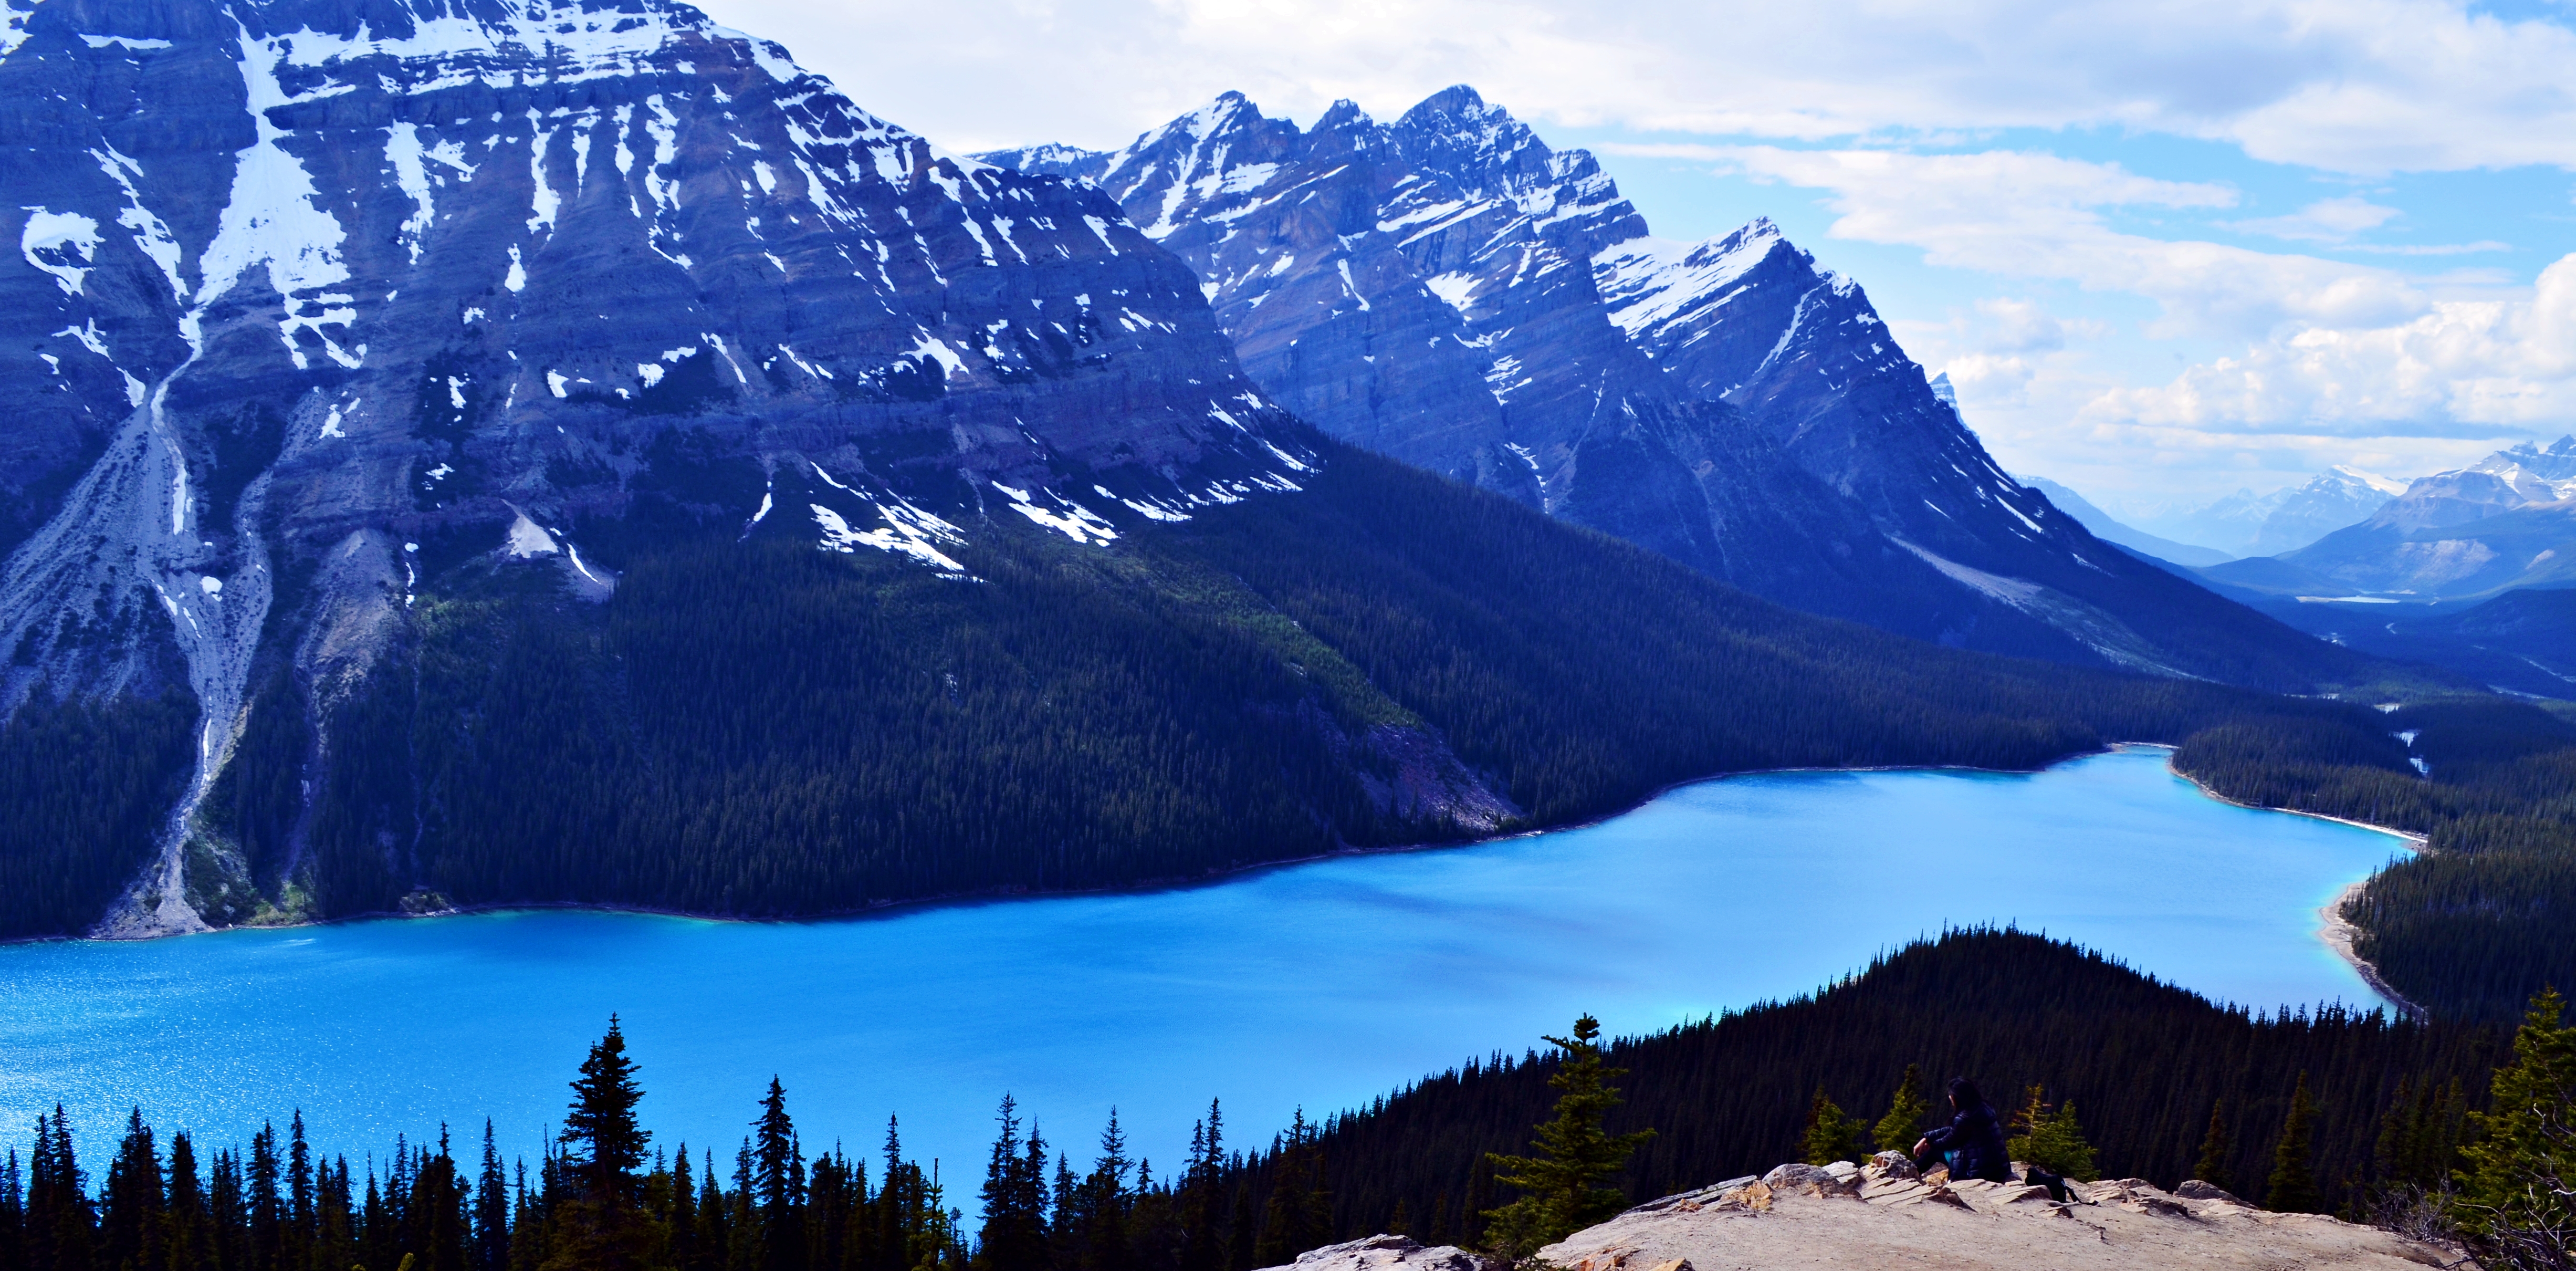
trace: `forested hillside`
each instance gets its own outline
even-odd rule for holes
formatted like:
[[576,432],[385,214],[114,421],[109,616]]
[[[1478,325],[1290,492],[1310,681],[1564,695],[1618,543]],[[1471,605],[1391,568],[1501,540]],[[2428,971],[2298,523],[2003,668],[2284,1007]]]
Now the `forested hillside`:
[[2295,807],[2399,828],[2428,836],[2430,851],[2390,865],[2345,909],[2361,931],[2356,947],[2399,992],[2436,1011],[2510,1020],[2540,987],[2576,983],[2576,726],[2540,707],[2496,697],[2444,697],[2377,715],[2351,714],[2299,723],[2248,721],[2195,735],[2177,751],[2176,767],[2234,798],[2267,806]]
[[[1967,1074],[2006,1112],[2035,1084],[2052,1106],[2072,1105],[2104,1177],[2142,1177],[2162,1187],[2202,1176],[2260,1202],[2290,1105],[2303,1075],[2317,1106],[2309,1165],[2329,1208],[2342,1207],[2376,1182],[2430,1182],[2447,1170],[2461,1110],[2483,1103],[2487,1076],[2508,1052],[2511,1030],[2491,1024],[2415,1024],[2335,1009],[2257,1015],[2222,1007],[2087,952],[2023,932],[1962,931],[1910,946],[1813,995],[1610,1045],[1627,1103],[1610,1115],[1606,1130],[1655,1129],[1625,1175],[1625,1194],[1639,1202],[1802,1159],[1801,1135],[1817,1091],[1867,1127],[1888,1112],[1909,1066],[1919,1066],[1925,1101],[1939,1107],[1942,1082]],[[1555,1064],[1534,1054],[1472,1063],[1325,1124],[1311,1151],[1272,1151],[1246,1163],[1235,1176],[1259,1205],[1280,1188],[1327,1193],[1337,1240],[1402,1226],[1424,1239],[1465,1240],[1479,1234],[1477,1212],[1500,1201],[1483,1154],[1521,1152],[1557,1097],[1546,1081]],[[2225,1138],[2218,1171],[2200,1169],[2214,1118]]]
[[[294,852],[245,851],[270,865],[243,917],[302,902],[327,915],[446,904],[582,901],[753,915],[832,912],[916,897],[1003,889],[1092,887],[1180,877],[1337,849],[1436,840],[1603,815],[1681,779],[1766,767],[1941,764],[2023,769],[2120,739],[2173,739],[2246,713],[2330,721],[2368,714],[2351,707],[1946,650],[1764,603],[1641,550],[1317,437],[1330,462],[1301,495],[1251,500],[1129,535],[1107,550],[1026,527],[953,548],[970,581],[871,553],[829,554],[788,533],[687,530],[679,502],[580,531],[623,580],[604,604],[577,599],[550,565],[465,554],[421,587],[417,646],[332,707],[313,772],[320,795]],[[273,840],[298,787],[245,777],[214,833],[248,845]],[[244,754],[286,753],[305,743],[295,702],[255,702]]]

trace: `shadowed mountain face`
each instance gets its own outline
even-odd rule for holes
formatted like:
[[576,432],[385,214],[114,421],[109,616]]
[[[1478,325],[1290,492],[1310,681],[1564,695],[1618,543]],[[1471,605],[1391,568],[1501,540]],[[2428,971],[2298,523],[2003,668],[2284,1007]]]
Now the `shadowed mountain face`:
[[1765,220],[1700,245],[1660,242],[1586,152],[1551,150],[1525,125],[1463,86],[1436,94],[1389,124],[1339,102],[1306,131],[1230,94],[1109,154],[1048,147],[983,156],[1004,165],[1083,178],[1107,191],[1149,235],[1191,263],[1252,378],[1288,408],[1333,433],[1632,540],[1771,598],[1948,644],[2286,687],[2333,673],[2343,656],[2111,547],[2001,471],[1901,350],[1855,283],[1822,270]]
[[1130,526],[1293,486],[1308,463],[1278,409],[1241,375],[1187,268],[1143,237],[1099,191],[956,158],[861,110],[773,44],[718,27],[684,4],[414,0],[50,0],[14,10],[0,41],[0,234],[19,245],[0,272],[0,647],[10,651],[1,713],[39,687],[109,700],[185,688],[204,712],[183,825],[240,736],[255,668],[285,664],[322,704],[360,682],[408,639],[421,580],[470,559],[536,561],[603,597],[633,512],[900,556],[942,572],[989,516],[1096,545]]

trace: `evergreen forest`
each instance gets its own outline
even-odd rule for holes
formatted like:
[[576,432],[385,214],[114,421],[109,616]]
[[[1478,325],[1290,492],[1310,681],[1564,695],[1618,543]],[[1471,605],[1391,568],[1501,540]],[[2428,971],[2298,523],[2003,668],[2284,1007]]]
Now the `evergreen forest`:
[[[2228,798],[2390,825],[2429,836],[2433,852],[2393,863],[2350,908],[2363,951],[2396,990],[2425,1010],[2504,1021],[2543,985],[2576,982],[2576,727],[2552,712],[2395,667],[2333,701],[1946,650],[1768,604],[1644,551],[1318,436],[1329,465],[1296,496],[1256,498],[1090,547],[1028,525],[979,524],[954,578],[875,552],[823,553],[785,516],[745,535],[726,509],[761,473],[690,467],[676,446],[629,508],[576,529],[620,584],[605,603],[576,598],[552,558],[515,561],[430,534],[414,630],[370,675],[321,699],[281,658],[258,669],[245,735],[192,826],[189,884],[203,912],[236,923],[462,907],[585,902],[747,917],[832,913],[930,897],[1162,883],[1331,851],[1451,840],[1607,816],[1681,780],[1782,766],[1957,765],[2024,770],[2118,740],[2179,743],[2177,766]],[[189,697],[58,702],[44,689],[0,734],[0,938],[77,933],[96,920],[150,853],[193,757]],[[283,578],[278,613],[302,602]]]

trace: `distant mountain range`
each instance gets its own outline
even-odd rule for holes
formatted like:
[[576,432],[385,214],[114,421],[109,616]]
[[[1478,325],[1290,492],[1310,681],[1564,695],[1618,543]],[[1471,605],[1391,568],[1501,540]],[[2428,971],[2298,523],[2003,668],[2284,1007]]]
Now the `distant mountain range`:
[[1007,167],[1083,179],[1109,192],[1149,237],[1190,263],[1252,380],[1283,407],[1332,434],[1640,544],[1774,600],[1947,644],[2158,672],[2284,685],[2302,674],[2313,647],[2280,627],[2109,546],[2002,471],[1896,342],[1856,282],[1823,270],[1764,219],[1699,244],[1658,240],[1588,153],[1551,149],[1526,125],[1462,85],[1435,94],[1389,122],[1340,101],[1304,130],[1231,92],[1108,153],[1049,146],[979,156]]
[[2493,454],[2468,467],[2419,479],[2364,519],[2269,560],[2249,560],[2210,568],[2208,576],[2231,585],[2267,593],[2321,595],[2357,594],[2424,601],[2478,599],[2520,588],[2576,584],[2576,478],[2576,436],[2543,447],[2527,443]]
[[2144,532],[2238,557],[2275,555],[2308,545],[2334,531],[2366,519],[2407,488],[2406,482],[2338,464],[2304,483],[2259,496],[2243,489],[2204,506],[2134,518],[2132,523]]
[[2166,539],[2123,523],[2067,487],[2043,477],[2025,474],[2015,476],[2021,483],[2044,494],[2054,506],[2074,517],[2099,539],[2158,559],[2188,566],[2214,565],[2235,559],[2232,554],[2212,548]]
[[2464,468],[2419,478],[2364,518],[2294,550],[2203,567],[2196,572],[2214,587],[2318,636],[2390,657],[2429,662],[2517,692],[2576,698],[2576,639],[2571,639],[2567,603],[2576,589],[2576,436],[2542,446],[2528,443],[2502,450]]

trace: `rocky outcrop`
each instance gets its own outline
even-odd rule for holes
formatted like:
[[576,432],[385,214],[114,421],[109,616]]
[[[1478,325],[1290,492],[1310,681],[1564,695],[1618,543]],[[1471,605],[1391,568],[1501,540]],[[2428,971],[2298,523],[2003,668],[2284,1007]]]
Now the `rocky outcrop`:
[[2041,1266],[2072,1269],[2345,1267],[2385,1269],[2457,1265],[2458,1254],[2382,1231],[2316,1215],[2270,1213],[2247,1206],[2221,1190],[2195,1181],[2168,1192],[2136,1179],[2068,1184],[2071,1198],[2058,1203],[2044,1187],[1915,1176],[1899,1154],[1885,1153],[1868,1168],[1785,1166],[1760,1179],[1742,1179],[1651,1202],[1540,1251],[1542,1261],[1574,1271],[1653,1271],[1673,1267],[1746,1268],[1901,1265],[1964,1271]]
[[2343,656],[2111,547],[2002,471],[1896,342],[1854,281],[1820,269],[1766,220],[1698,245],[1658,241],[1589,154],[1551,149],[1525,124],[1463,85],[1437,93],[1389,123],[1342,101],[1304,131],[1231,93],[1110,153],[1047,147],[984,156],[1005,165],[1087,179],[1113,195],[1145,232],[1192,264],[1252,377],[1284,405],[1332,433],[1649,547],[1770,598],[1945,643],[2140,669],[2288,686],[2331,673]]
[[1407,1236],[1380,1235],[1322,1247],[1299,1255],[1292,1263],[1267,1271],[1284,1271],[1291,1266],[1299,1271],[1506,1271],[1508,1263],[1454,1246],[1425,1247]]

